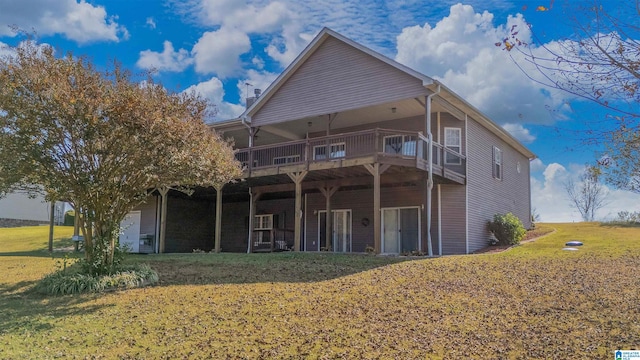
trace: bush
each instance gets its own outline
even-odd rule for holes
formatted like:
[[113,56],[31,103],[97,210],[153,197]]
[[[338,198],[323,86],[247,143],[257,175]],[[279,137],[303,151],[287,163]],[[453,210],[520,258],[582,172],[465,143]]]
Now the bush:
[[511,213],[507,213],[507,215],[499,214],[494,215],[494,220],[488,223],[489,230],[493,233],[498,241],[498,244],[505,245],[514,245],[519,244],[522,239],[525,235],[526,231],[520,219]]
[[77,294],[91,292],[96,293],[111,290],[127,289],[149,285],[156,283],[158,280],[158,274],[146,264],[140,264],[121,268],[123,269],[110,275],[91,275],[65,268],[59,270],[44,277],[35,287],[35,291],[42,294],[55,295]]

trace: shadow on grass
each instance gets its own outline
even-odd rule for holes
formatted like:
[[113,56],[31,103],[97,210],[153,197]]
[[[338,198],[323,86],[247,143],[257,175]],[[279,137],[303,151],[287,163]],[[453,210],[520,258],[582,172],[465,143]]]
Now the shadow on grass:
[[0,335],[7,333],[22,334],[49,330],[53,328],[67,316],[80,315],[88,315],[104,307],[96,305],[84,306],[79,306],[95,298],[98,295],[70,296],[45,296],[36,293],[32,290],[37,281],[23,281],[12,285],[0,284],[0,331]]
[[61,258],[65,257],[67,255],[72,258],[81,258],[84,254],[83,250],[78,251],[74,251],[74,242],[69,238],[62,238],[58,239],[55,239],[53,243],[53,253],[50,253],[47,248],[37,249],[25,251],[3,252],[0,249],[0,257],[8,257],[12,256],[17,257],[23,256],[30,257],[38,257]]
[[329,253],[281,253],[259,254],[242,254],[223,253],[219,254],[171,254],[140,256],[130,256],[128,261],[148,263],[159,274],[159,283],[155,286],[172,285],[233,284],[265,283],[274,282],[316,282],[329,280],[362,272],[395,263],[406,261],[408,258],[361,255],[352,254],[348,255]]

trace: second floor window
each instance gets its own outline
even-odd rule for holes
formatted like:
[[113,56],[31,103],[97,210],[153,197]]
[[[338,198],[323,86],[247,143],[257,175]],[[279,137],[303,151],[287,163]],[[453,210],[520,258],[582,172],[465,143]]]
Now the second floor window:
[[493,177],[500,180],[502,179],[502,168],[503,170],[502,162],[503,164],[502,155],[502,150],[494,146],[493,149]]
[[[330,159],[337,158],[341,158],[345,157],[346,153],[346,143],[335,143],[328,146],[324,145],[314,146],[314,160],[323,160],[329,158]],[[327,151],[328,147],[330,153],[328,158],[327,156]]]
[[[462,141],[461,136],[461,128],[444,127],[444,144],[445,148],[452,150],[456,153],[460,154],[462,149],[461,146]],[[445,164],[457,165],[461,165],[461,158],[458,156],[449,152],[445,152]]]

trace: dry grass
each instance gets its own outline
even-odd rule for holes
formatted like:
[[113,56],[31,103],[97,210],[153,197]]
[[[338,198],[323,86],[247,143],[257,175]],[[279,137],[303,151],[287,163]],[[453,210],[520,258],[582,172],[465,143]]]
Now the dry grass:
[[[326,254],[267,254],[248,256],[239,254],[172,256],[137,256],[134,261],[149,261],[165,276],[164,285],[97,296],[89,295],[43,299],[28,292],[29,285],[16,286],[25,280],[15,271],[0,280],[3,293],[0,302],[0,358],[271,358],[413,358],[539,359],[558,358],[591,359],[612,358],[613,350],[640,347],[640,229],[603,227],[596,224],[555,224],[556,233],[498,254],[447,257],[400,262],[396,259],[361,256],[330,256]],[[566,240],[579,239],[586,244],[577,252],[561,251]],[[52,262],[40,257],[22,256],[24,263]],[[4,260],[0,264],[2,275],[8,270]],[[46,273],[45,266],[34,272]]]

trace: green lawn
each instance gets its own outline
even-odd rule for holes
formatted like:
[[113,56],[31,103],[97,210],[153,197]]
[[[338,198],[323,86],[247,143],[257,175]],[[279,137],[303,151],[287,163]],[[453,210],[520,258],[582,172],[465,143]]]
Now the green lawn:
[[[46,228],[0,229],[0,358],[18,359],[73,358],[314,358],[448,359],[463,358],[492,359],[610,359],[615,349],[640,348],[640,228],[618,228],[589,224],[553,224],[556,233],[501,253],[403,261],[397,258],[319,254],[206,254],[133,256],[130,261],[147,261],[161,274],[160,286],[98,295],[67,296],[47,299],[29,292],[34,280],[53,270],[61,258],[46,257]],[[577,252],[562,251],[565,241],[579,239],[586,244]],[[55,229],[61,237],[69,236],[68,230]],[[59,241],[61,247],[70,243]]]

